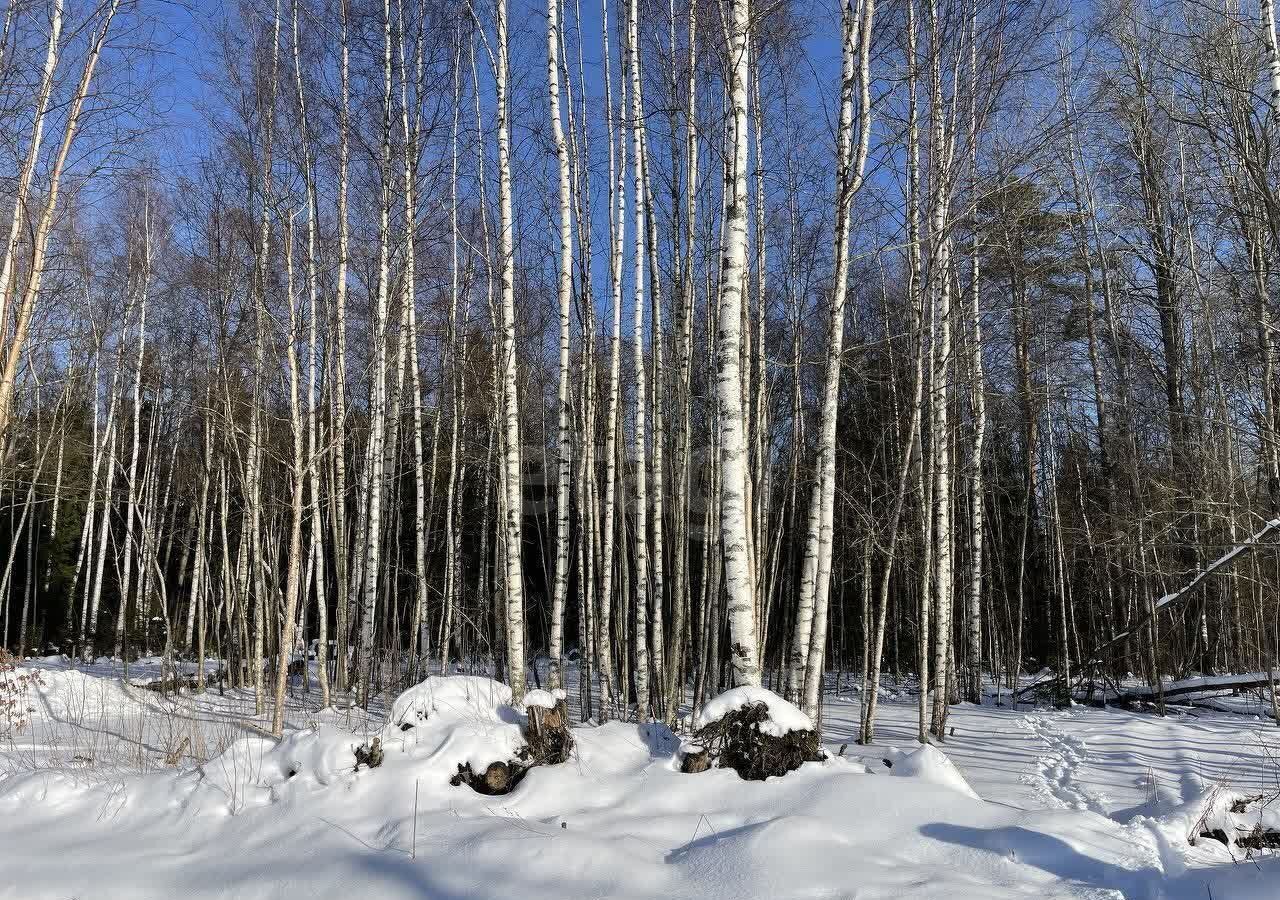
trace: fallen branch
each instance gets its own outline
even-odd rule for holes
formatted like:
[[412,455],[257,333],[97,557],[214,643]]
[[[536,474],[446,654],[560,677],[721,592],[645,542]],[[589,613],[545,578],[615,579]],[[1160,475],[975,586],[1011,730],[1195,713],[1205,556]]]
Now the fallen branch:
[[[1085,657],[1087,667],[1097,667],[1102,665],[1103,654],[1138,632],[1161,611],[1186,599],[1208,577],[1231,562],[1244,553],[1253,550],[1266,535],[1280,527],[1280,519],[1271,519],[1247,541],[1236,546],[1202,569],[1181,589],[1167,594],[1156,601],[1148,612],[1141,616],[1126,630],[1118,633],[1097,647]],[[1061,679],[1061,675],[1035,682],[1014,692],[1015,703],[1024,694],[1034,689],[1043,690],[1045,686]]]
[[1280,527],[1280,519],[1272,519],[1247,541],[1235,547],[1204,568],[1180,590],[1167,594],[1156,601],[1151,610],[1142,616],[1128,629],[1115,635],[1109,640],[1096,648],[1088,658],[1091,665],[1098,665],[1101,661],[1101,654],[1136,633],[1162,610],[1187,598],[1196,587],[1212,574],[1246,552],[1256,548],[1257,544],[1270,532]]

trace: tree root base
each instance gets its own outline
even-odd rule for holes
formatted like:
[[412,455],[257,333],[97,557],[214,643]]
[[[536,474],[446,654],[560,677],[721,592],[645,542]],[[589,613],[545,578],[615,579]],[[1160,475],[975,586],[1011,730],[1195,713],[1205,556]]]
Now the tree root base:
[[768,707],[761,702],[728,713],[722,718],[705,726],[695,734],[697,745],[684,754],[681,761],[682,771],[689,773],[701,772],[713,767],[733,769],[743,780],[764,780],[770,777],[779,777],[797,769],[805,762],[825,760],[817,732],[812,730],[790,731],[780,736],[770,734],[761,729],[769,720]]

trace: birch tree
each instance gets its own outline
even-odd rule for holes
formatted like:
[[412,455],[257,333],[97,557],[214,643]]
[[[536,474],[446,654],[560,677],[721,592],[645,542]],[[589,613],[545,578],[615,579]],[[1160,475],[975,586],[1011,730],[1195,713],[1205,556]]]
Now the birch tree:
[[749,0],[731,0],[725,24],[728,59],[728,90],[731,114],[726,141],[726,238],[722,255],[717,338],[720,459],[721,473],[720,518],[730,634],[730,661],[735,685],[759,686],[761,679],[755,611],[755,596],[748,535],[746,422],[741,367],[743,298],[746,278],[748,198],[747,90],[750,19]]
[[383,49],[381,138],[379,164],[381,183],[379,208],[377,290],[370,337],[372,364],[369,405],[370,421],[366,460],[367,508],[364,527],[365,533],[361,606],[359,684],[362,705],[367,707],[372,689],[375,617],[381,564],[385,450],[387,423],[387,354],[390,277],[391,137],[392,70],[392,34],[390,0],[382,0]]
[[[0,446],[3,442],[11,415],[18,369],[47,266],[47,244],[57,208],[62,178],[80,123],[96,67],[106,43],[112,22],[120,5],[120,0],[110,0],[100,24],[91,31],[89,51],[83,66],[79,82],[70,100],[61,141],[47,176],[46,197],[43,209],[31,236],[31,257],[28,267],[27,283],[15,312],[15,324],[3,356],[3,366],[0,370]],[[0,306],[0,313],[4,313],[10,304],[13,276],[10,268],[1,273],[7,280],[0,282],[0,297],[7,298]],[[10,251],[12,240],[6,247],[7,266],[12,266]],[[21,194],[15,198],[15,214],[23,198]],[[43,123],[42,109],[36,122]],[[38,154],[38,142],[31,146]]]
[[[855,10],[852,0],[844,4],[842,15],[842,73],[840,114],[838,122],[833,286],[828,327],[827,362],[821,414],[816,475],[810,501],[804,556],[788,676],[788,694],[798,702],[803,694],[806,712],[816,714],[826,639],[826,609],[830,587],[835,495],[836,424],[844,340],[852,203],[860,186],[870,143],[871,113],[869,76],[871,27],[874,14],[874,0],[860,0]],[[854,135],[855,90],[860,86],[857,144]]]
[[508,680],[517,704],[525,693],[524,615],[524,595],[522,555],[523,481],[521,458],[522,450],[517,379],[515,303],[515,269],[510,154],[510,126],[508,105],[509,73],[507,0],[496,0],[496,110],[498,165],[501,343],[500,357],[504,409],[503,454],[505,501],[505,565],[507,662]]
[[573,241],[572,233],[570,160],[561,114],[559,79],[560,73],[560,33],[559,0],[547,0],[549,111],[553,142],[556,151],[558,175],[558,228],[559,250],[557,288],[559,319],[558,437],[559,455],[557,467],[555,560],[549,645],[551,668],[549,679],[552,688],[561,688],[563,681],[563,619],[568,586],[571,459],[570,407],[570,324],[572,293]]

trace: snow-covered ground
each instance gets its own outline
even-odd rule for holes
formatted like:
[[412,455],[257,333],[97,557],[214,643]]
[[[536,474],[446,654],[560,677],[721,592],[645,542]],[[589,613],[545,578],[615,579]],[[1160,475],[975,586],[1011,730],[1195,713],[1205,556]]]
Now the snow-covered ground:
[[[960,705],[951,712],[954,731],[940,749],[917,748],[915,698],[904,690],[884,700],[876,746],[857,746],[858,699],[852,688],[832,695],[823,711],[823,738],[832,759],[765,782],[745,782],[728,770],[680,774],[677,737],[661,726],[619,723],[574,729],[575,757],[565,765],[533,769],[510,795],[484,796],[449,782],[460,761],[482,766],[486,752],[504,755],[518,739],[513,711],[486,679],[436,679],[390,708],[318,710],[315,692],[292,697],[285,741],[270,740],[247,692],[171,699],[124,681],[109,663],[81,671],[49,659],[29,665],[43,681],[30,694],[31,722],[19,733],[0,736],[0,897],[29,898],[503,898],[971,898],[1133,898],[1137,900],[1275,900],[1280,897],[1280,861],[1265,856],[1251,860],[1213,840],[1187,841],[1211,792],[1222,787],[1254,795],[1278,789],[1280,730],[1235,700],[1236,713],[1206,709],[1168,717],[1079,707],[1067,710]],[[355,768],[353,747],[381,738],[386,760],[377,769]],[[148,680],[147,662],[131,666],[130,679]]]

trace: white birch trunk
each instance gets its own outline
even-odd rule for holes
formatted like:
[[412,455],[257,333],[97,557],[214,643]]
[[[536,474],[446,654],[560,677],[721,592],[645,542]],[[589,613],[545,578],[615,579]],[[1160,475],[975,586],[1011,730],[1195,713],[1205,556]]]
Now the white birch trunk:
[[634,266],[633,337],[634,386],[636,402],[634,425],[635,481],[635,554],[636,580],[633,639],[634,643],[634,686],[637,704],[637,721],[647,721],[650,713],[650,691],[648,637],[648,584],[649,576],[647,507],[646,378],[644,355],[645,261],[645,186],[643,174],[643,115],[641,99],[641,55],[638,43],[638,0],[630,0],[627,23],[633,175],[634,231],[633,262]]
[[[980,295],[980,238],[975,224],[971,257],[969,377],[973,427],[970,461],[969,503],[970,509],[970,562],[968,604],[968,672],[967,699],[973,703],[981,703],[982,681],[982,610],[984,511],[984,480],[983,461],[986,427],[985,380]],[[970,159],[971,203],[975,204],[978,191],[978,128],[976,95],[978,82],[976,38],[976,27],[971,17],[970,28]],[[1092,335],[1092,296],[1088,296],[1089,320]],[[1099,391],[1098,415],[1104,419]],[[1095,350],[1095,376],[1097,371]]]
[[386,427],[388,313],[390,282],[390,221],[392,50],[390,1],[383,0],[383,77],[380,167],[381,184],[377,290],[371,332],[372,369],[370,379],[370,424],[366,467],[368,496],[365,531],[360,639],[359,678],[361,704],[368,708],[372,687],[375,619],[381,559]]
[[[852,202],[860,186],[870,138],[869,43],[874,11],[874,0],[867,0],[856,9],[846,2],[843,15],[841,106],[837,138],[836,201],[834,248],[834,280],[828,329],[828,353],[820,421],[816,479],[812,494],[790,672],[792,697],[803,692],[804,708],[816,718],[824,664],[827,614],[831,577],[834,528],[836,426],[843,350]],[[858,144],[853,141],[855,86],[861,83]]]
[[665,656],[664,615],[665,592],[664,583],[665,526],[664,517],[664,450],[665,436],[663,395],[665,383],[664,379],[662,297],[657,246],[657,220],[654,212],[656,207],[649,177],[647,142],[642,141],[643,187],[646,200],[647,248],[650,276],[649,284],[651,315],[650,343],[652,359],[653,430],[652,471],[652,552],[650,558],[652,577],[652,601],[650,607],[650,631],[652,650],[651,696],[659,705],[658,713],[666,720],[672,717],[671,704],[667,702],[665,688],[668,663]]
[[698,145],[696,121],[697,105],[697,4],[690,4],[688,10],[688,78],[685,116],[686,190],[684,255],[681,261],[679,286],[681,315],[678,347],[677,378],[679,409],[679,435],[673,467],[675,479],[674,512],[676,519],[673,570],[673,619],[667,651],[666,706],[669,720],[677,707],[682,687],[680,680],[685,654],[690,588],[688,551],[690,519],[690,468],[692,452],[692,409],[691,384],[694,306],[693,253],[697,216]]
[[496,103],[499,192],[499,250],[501,257],[501,291],[500,296],[502,381],[505,407],[504,440],[506,567],[506,623],[508,678],[515,702],[519,703],[525,693],[524,606],[522,556],[522,452],[517,385],[515,302],[515,270],[510,159],[510,127],[508,103],[508,41],[507,0],[498,0],[496,21],[497,41]]
[[108,433],[104,482],[104,495],[101,519],[98,534],[97,562],[92,579],[92,587],[86,597],[82,615],[81,633],[82,657],[86,662],[95,655],[94,646],[97,635],[97,619],[106,565],[107,546],[109,534],[115,472],[118,429],[114,422],[109,422],[107,428]]
[[947,127],[941,73],[942,36],[936,0],[930,1],[931,130],[931,187],[932,191],[931,242],[936,255],[931,265],[932,287],[935,300],[934,321],[937,341],[931,390],[931,431],[934,456],[934,502],[936,554],[935,597],[936,621],[933,664],[934,688],[932,723],[934,736],[941,741],[945,736],[945,721],[948,708],[948,657],[951,649],[953,597],[951,510],[951,442],[949,412],[952,365],[951,239],[948,233],[950,193],[950,131]]
[[[261,113],[263,120],[263,158],[260,189],[261,202],[254,291],[256,324],[255,333],[255,390],[251,414],[249,444],[246,455],[246,489],[249,507],[248,547],[242,534],[241,555],[247,578],[244,584],[246,589],[251,585],[254,602],[253,645],[250,673],[253,679],[255,699],[255,716],[265,713],[265,687],[263,681],[267,597],[262,568],[262,514],[263,424],[265,399],[262,382],[265,375],[265,334],[267,326],[267,297],[271,243],[271,226],[273,183],[274,114],[278,87],[280,27],[280,0],[275,0],[273,16],[270,78],[271,90]],[[248,604],[247,589],[242,602]]]
[[195,689],[198,694],[204,691],[206,682],[204,667],[206,644],[206,596],[208,589],[206,577],[207,551],[206,541],[209,525],[209,497],[212,472],[212,430],[210,399],[210,387],[207,382],[204,402],[203,458],[200,501],[195,536],[195,550],[189,602],[196,620],[197,664]]
[[445,671],[449,659],[453,617],[461,583],[454,523],[455,497],[458,481],[458,446],[462,381],[458,355],[459,254],[458,189],[459,150],[458,145],[461,96],[460,66],[461,62],[461,34],[455,36],[455,48],[453,68],[453,116],[451,136],[450,189],[450,292],[447,348],[451,378],[449,467],[445,505],[445,582],[439,647],[441,670]]
[[[299,364],[297,351],[298,321],[294,279],[293,250],[293,225],[290,219],[285,235],[286,272],[289,319],[286,349],[289,377],[289,402],[293,456],[290,473],[290,525],[284,596],[283,625],[278,651],[271,731],[278,737],[283,735],[286,690],[295,640],[296,618],[301,582],[303,503],[308,464],[304,444],[304,428],[301,409]],[[304,646],[302,655],[304,681],[308,676],[306,670],[307,653]]]
[[348,619],[351,601],[348,566],[346,512],[346,398],[347,394],[346,305],[348,258],[348,239],[349,91],[348,0],[339,0],[340,28],[340,82],[337,220],[337,270],[335,294],[336,384],[332,392],[334,408],[334,486],[331,499],[333,516],[335,571],[336,688],[342,694],[349,689]]
[[617,490],[617,428],[619,411],[622,281],[625,204],[625,143],[620,140],[615,144],[614,116],[609,59],[607,0],[602,0],[602,38],[604,57],[606,117],[609,146],[610,213],[610,281],[612,309],[609,367],[609,384],[605,426],[605,479],[603,521],[601,525],[601,590],[598,622],[601,638],[598,643],[602,693],[601,705],[606,712],[614,706],[617,692],[616,671],[613,661],[610,623],[613,602],[614,548],[617,526],[616,494]]
[[[296,91],[302,147],[302,163],[307,201],[307,277],[308,329],[307,444],[306,461],[310,492],[308,511],[311,523],[309,553],[317,607],[317,666],[322,708],[328,708],[331,700],[328,672],[328,617],[326,591],[327,580],[323,542],[324,522],[321,500],[320,453],[318,446],[317,347],[319,315],[317,230],[318,200],[311,137],[307,120],[306,92],[302,78],[298,18],[299,0],[292,0],[293,53]],[[340,444],[337,449],[339,456],[343,452]]]
[[1265,33],[1267,49],[1267,62],[1270,84],[1269,102],[1274,115],[1280,120],[1280,45],[1277,41],[1277,29],[1275,7],[1275,0],[1260,0],[1260,11]]
[[730,658],[734,684],[757,686],[761,683],[754,601],[756,593],[751,565],[747,500],[748,459],[741,365],[743,292],[747,262],[747,78],[749,71],[749,0],[731,0],[726,32],[731,118],[728,127],[727,155],[729,177],[726,182],[726,238],[722,258],[722,277],[719,296],[717,353],[719,362],[717,385],[720,413],[720,459],[722,471],[720,513],[730,634]]
[[563,619],[568,586],[570,489],[571,468],[570,401],[570,326],[573,254],[570,170],[569,154],[561,118],[559,81],[560,69],[560,31],[559,0],[547,0],[549,112],[558,165],[559,259],[557,294],[559,317],[558,439],[559,451],[557,471],[555,561],[549,643],[550,668],[549,683],[553,689],[561,688],[563,681]]
[[[67,608],[67,629],[68,637],[82,647],[85,639],[85,627],[91,590],[97,517],[98,488],[109,438],[114,426],[119,368],[117,364],[110,390],[110,401],[105,428],[99,428],[99,409],[98,364],[96,360],[90,388],[93,394],[93,432],[92,457],[89,493],[74,572],[68,593]],[[85,578],[78,631],[74,629],[74,611],[75,597],[82,572]],[[87,562],[89,570],[84,569]]]
[[[422,117],[417,114],[411,127],[408,104],[408,69],[405,53],[403,0],[398,0],[400,7],[401,32],[400,41],[400,93],[404,158],[403,165],[405,234],[404,267],[404,303],[407,310],[407,342],[409,355],[406,361],[411,374],[415,498],[414,517],[414,570],[416,591],[409,647],[420,657],[429,654],[428,631],[425,626],[427,585],[426,544],[426,482],[424,452],[421,369],[419,357],[416,306],[416,268],[415,257],[417,205],[415,187]],[[422,64],[422,44],[420,36],[415,43],[415,103],[419,100]],[[432,452],[433,466],[437,454]],[[438,433],[439,417],[437,413],[436,424]]]
[[126,613],[132,583],[133,537],[137,506],[137,472],[140,453],[140,440],[143,370],[146,340],[146,319],[150,276],[149,221],[144,221],[142,239],[145,245],[143,271],[140,277],[138,340],[132,395],[132,442],[126,480],[127,487],[122,572],[120,576],[120,596],[116,622],[113,657],[122,659]]

